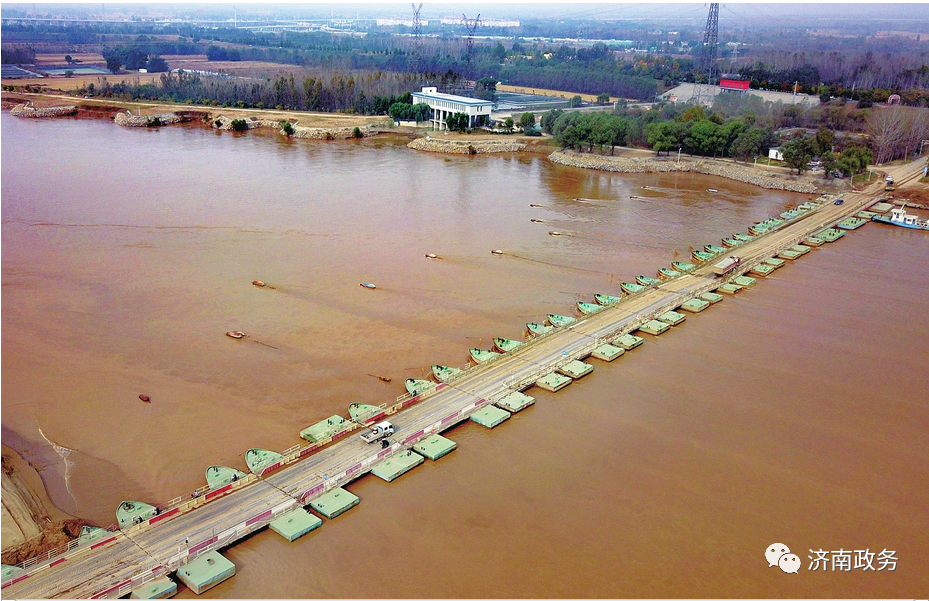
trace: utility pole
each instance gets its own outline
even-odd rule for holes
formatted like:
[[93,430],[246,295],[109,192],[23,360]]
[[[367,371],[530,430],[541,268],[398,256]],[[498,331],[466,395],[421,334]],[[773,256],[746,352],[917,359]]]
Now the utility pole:
[[[718,67],[716,63],[718,40],[718,17],[719,3],[711,3],[709,10],[701,53],[697,61],[698,68],[694,78],[696,89],[694,95],[695,104],[701,105],[705,95],[708,99],[713,95],[712,88],[718,78]],[[699,81],[702,76],[706,77],[708,88],[705,92]]]
[[418,72],[422,70],[422,25],[420,15],[423,3],[419,3],[417,7],[416,3],[411,3],[413,11],[413,42],[414,64],[414,70]]
[[466,47],[466,76],[468,80],[473,79],[473,64],[472,66],[473,54],[474,32],[480,24],[480,14],[474,19],[468,19],[463,13],[462,18],[462,23],[467,30]]

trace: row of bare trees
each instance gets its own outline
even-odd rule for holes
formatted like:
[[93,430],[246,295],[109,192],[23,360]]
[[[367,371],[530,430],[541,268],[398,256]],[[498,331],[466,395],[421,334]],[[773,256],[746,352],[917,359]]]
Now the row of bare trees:
[[929,109],[897,106],[890,107],[876,107],[872,109],[866,123],[866,130],[875,155],[875,162],[879,164],[918,153],[925,142],[929,145]]

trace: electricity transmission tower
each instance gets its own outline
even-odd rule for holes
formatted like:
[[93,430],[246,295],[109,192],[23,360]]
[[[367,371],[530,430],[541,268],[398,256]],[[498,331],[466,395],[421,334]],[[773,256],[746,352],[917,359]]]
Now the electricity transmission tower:
[[473,67],[472,63],[473,57],[474,32],[480,24],[480,13],[475,19],[468,19],[463,13],[462,18],[462,23],[467,30],[466,47],[466,76],[469,80],[473,79]]
[[423,62],[422,49],[423,45],[422,40],[422,23],[420,17],[420,13],[424,3],[417,4],[412,3],[413,15],[413,62],[414,70],[418,72],[422,71]]
[[[718,19],[719,3],[711,3],[705,30],[703,43],[695,72],[695,86],[694,101],[698,105],[712,97],[713,93],[712,88],[718,81],[718,67],[716,62],[718,47]],[[708,87],[704,88],[701,80],[705,80]]]

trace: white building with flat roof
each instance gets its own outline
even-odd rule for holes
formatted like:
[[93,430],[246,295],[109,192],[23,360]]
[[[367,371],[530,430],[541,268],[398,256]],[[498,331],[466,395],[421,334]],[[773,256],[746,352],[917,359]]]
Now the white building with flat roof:
[[469,119],[469,127],[474,127],[489,122],[493,103],[490,101],[441,93],[434,87],[423,87],[421,92],[412,92],[413,104],[427,103],[432,108],[430,119],[434,128],[438,130],[447,130],[446,121],[447,117],[456,113],[465,113]]

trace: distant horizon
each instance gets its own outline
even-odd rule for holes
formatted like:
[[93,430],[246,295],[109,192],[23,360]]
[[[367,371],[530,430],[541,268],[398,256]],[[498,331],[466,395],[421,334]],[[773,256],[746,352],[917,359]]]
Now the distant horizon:
[[[239,18],[271,14],[296,18],[376,18],[381,17],[410,18],[413,12],[408,2],[349,1],[336,4],[329,2],[253,2],[238,4],[215,2],[125,2],[113,3],[57,2],[53,3],[5,2],[0,7],[0,17],[11,18],[8,13],[72,15],[91,14],[178,17],[200,13],[235,16]],[[690,25],[706,19],[707,8],[704,2],[587,2],[576,4],[564,2],[533,2],[529,11],[526,2],[515,1],[446,2],[440,0],[423,5],[421,17],[428,20],[463,14],[493,18],[506,18],[526,20],[607,21],[674,21]],[[723,3],[720,8],[720,22],[731,21],[737,26],[754,25],[821,28],[823,23],[815,22],[826,18],[834,25],[885,22],[902,31],[929,31],[929,4],[921,2],[904,2],[889,4],[870,2],[833,3],[829,2],[797,3],[761,2]],[[895,5],[906,11],[898,17],[893,16]],[[807,24],[797,23],[799,18],[815,19]]]

